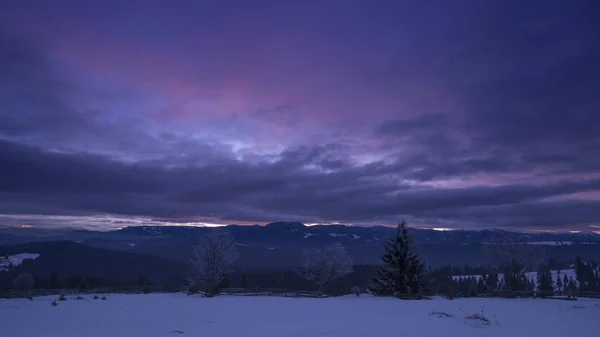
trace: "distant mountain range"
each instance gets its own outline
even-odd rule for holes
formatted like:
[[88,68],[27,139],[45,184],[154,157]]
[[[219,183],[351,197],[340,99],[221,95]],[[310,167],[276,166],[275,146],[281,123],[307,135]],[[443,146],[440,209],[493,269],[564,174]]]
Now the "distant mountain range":
[[[348,250],[357,264],[378,264],[384,240],[395,232],[395,228],[379,226],[373,227],[360,227],[337,225],[327,225],[307,226],[298,222],[276,222],[263,226],[242,226],[232,225],[221,228],[232,234],[236,239],[240,255],[239,266],[246,268],[272,268],[293,267],[300,264],[302,250],[311,247],[321,247],[337,242],[342,243]],[[487,263],[482,247],[511,238],[545,246],[548,254],[560,261],[571,261],[578,255],[591,259],[600,260],[600,235],[592,233],[521,233],[495,229],[483,230],[463,230],[441,231],[411,228],[410,232],[415,243],[425,262],[432,266],[449,265],[477,265]],[[0,245],[15,245],[35,241],[72,241],[98,248],[151,255],[183,262],[187,261],[192,245],[209,228],[168,226],[158,227],[141,226],[106,232],[79,230],[54,230],[35,228],[8,228],[0,229]]]

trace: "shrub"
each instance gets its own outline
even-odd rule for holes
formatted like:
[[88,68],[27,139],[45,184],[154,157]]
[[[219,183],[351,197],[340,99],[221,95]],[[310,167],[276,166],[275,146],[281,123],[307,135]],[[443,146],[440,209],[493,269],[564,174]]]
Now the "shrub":
[[446,312],[438,311],[434,311],[430,313],[430,316],[436,316],[439,318],[452,318],[456,317],[452,314]]
[[491,325],[490,320],[481,313],[475,313],[465,317],[465,319],[472,320],[478,320],[484,325]]
[[55,300],[51,302],[51,305],[54,307],[56,307],[58,304],[59,303]]
[[361,290],[359,286],[355,285],[351,288],[351,293],[355,294],[356,296],[360,296]]
[[59,297],[58,301],[66,301],[67,299],[64,294],[61,294]]
[[106,296],[102,296],[101,299],[102,300],[107,300],[107,297]]
[[82,300],[85,299],[81,296],[78,296],[77,295],[76,300]]
[[100,298],[96,295],[94,295],[93,298],[93,300],[97,300]]

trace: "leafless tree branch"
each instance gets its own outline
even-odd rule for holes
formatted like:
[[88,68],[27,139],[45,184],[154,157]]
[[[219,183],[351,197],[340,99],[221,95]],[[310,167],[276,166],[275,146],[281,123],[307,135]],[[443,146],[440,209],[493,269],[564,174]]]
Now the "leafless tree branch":
[[339,242],[323,249],[314,249],[316,248],[307,249],[304,253],[303,267],[300,273],[303,277],[317,285],[321,292],[325,285],[335,279],[345,276],[353,271],[353,262],[346,250]]
[[213,229],[203,236],[193,248],[190,259],[191,267],[190,272],[187,277],[191,287],[204,289],[208,294],[214,294],[217,290],[218,285],[226,278],[231,269],[232,264],[237,260],[238,255],[234,238],[227,232],[215,229]]

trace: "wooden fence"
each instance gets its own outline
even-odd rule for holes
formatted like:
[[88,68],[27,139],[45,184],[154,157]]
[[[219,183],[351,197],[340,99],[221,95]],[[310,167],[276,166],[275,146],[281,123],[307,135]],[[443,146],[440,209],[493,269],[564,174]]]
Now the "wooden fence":
[[87,289],[39,289],[23,290],[13,289],[4,291],[0,291],[0,298],[21,298],[47,296],[58,296],[63,293],[65,296],[80,295],[107,294],[137,294],[147,292],[158,292],[163,293],[176,292],[180,292],[180,288],[170,288],[150,286],[143,287],[139,286],[115,286],[109,287]]
[[[299,290],[295,290],[275,288],[267,288],[251,287],[249,288],[224,288],[219,290],[218,294],[222,295],[241,296],[270,296],[293,297],[309,297],[313,298],[328,297],[322,293],[317,291]],[[185,286],[181,288],[181,292],[189,293],[189,286]]]
[[327,297],[326,295],[320,292],[316,291],[306,291],[308,290],[299,291],[286,289],[272,288],[227,288],[219,291],[220,294],[228,295],[243,296],[270,296],[293,297],[305,297],[314,298]]

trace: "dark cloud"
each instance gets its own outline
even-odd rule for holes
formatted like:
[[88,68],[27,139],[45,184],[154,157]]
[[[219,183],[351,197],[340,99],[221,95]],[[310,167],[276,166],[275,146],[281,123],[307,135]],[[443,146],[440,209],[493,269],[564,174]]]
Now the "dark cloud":
[[86,214],[105,213],[162,217],[200,217],[211,216],[230,221],[250,221],[265,222],[283,218],[307,221],[319,221],[323,219],[340,219],[362,223],[383,220],[391,220],[400,215],[408,215],[422,219],[435,218],[472,225],[483,223],[491,225],[518,226],[522,223],[531,226],[561,226],[568,220],[566,215],[556,216],[558,211],[572,207],[580,213],[572,218],[578,222],[593,220],[600,208],[592,209],[598,202],[568,200],[564,202],[543,200],[551,197],[600,189],[600,180],[563,182],[538,186],[527,184],[496,187],[450,188],[412,187],[406,184],[391,181],[382,176],[365,175],[362,168],[347,167],[334,173],[327,173],[303,169],[298,160],[255,165],[234,161],[203,166],[171,169],[161,166],[142,164],[125,164],[94,156],[49,153],[25,146],[2,142],[2,153],[7,154],[0,161],[1,212],[36,211],[57,214]]
[[170,219],[209,218],[230,222],[263,222],[277,220],[364,222],[391,221],[402,215],[416,222],[454,226],[559,228],[600,222],[600,198],[582,198],[579,194],[600,192],[600,99],[600,27],[597,23],[598,1],[556,1],[447,2],[443,1],[382,3],[329,2],[325,7],[246,4],[231,12],[221,3],[188,4],[184,10],[157,2],[147,3],[93,2],[89,10],[76,4],[59,6],[46,3],[31,9],[16,3],[0,7],[0,85],[0,213],[140,215]]

